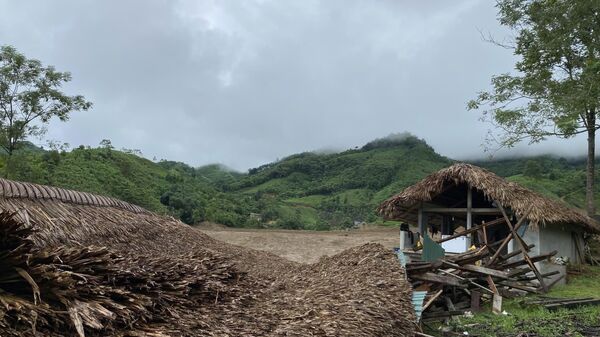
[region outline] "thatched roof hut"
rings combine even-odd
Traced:
[[[458,163],[434,173],[383,202],[378,208],[378,212],[388,219],[395,219],[415,223],[419,206],[425,203],[445,204],[450,207],[453,202],[459,202],[461,198],[442,200],[442,195],[451,196],[455,195],[467,196],[465,186],[470,186],[490,203],[498,203],[506,209],[510,210],[518,217],[525,216],[532,226],[554,224],[566,224],[580,227],[590,232],[600,233],[600,225],[581,211],[573,208],[558,200],[550,199],[528,189],[514,182],[509,181],[483,168],[463,163]]]

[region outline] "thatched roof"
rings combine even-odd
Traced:
[[[458,163],[434,173],[396,195],[383,202],[378,208],[378,212],[386,218],[407,221],[412,218],[417,211],[417,206],[422,202],[429,202],[442,193],[450,186],[466,184],[483,193],[487,199],[501,204],[504,208],[512,210],[518,217],[524,214],[531,208],[526,218],[535,226],[553,223],[576,225],[595,233],[600,232],[600,225],[581,211],[573,208],[558,200],[550,199],[528,189],[514,182],[509,181],[485,169],[470,164]]]
[[[136,213],[148,212],[146,210],[138,206],[130,204],[120,200],[113,198],[96,195],[89,193],[70,190],[49,186],[13,181],[5,179],[0,179],[0,198],[13,199],[19,199],[24,198],[28,199],[60,201],[66,203],[82,205],[88,205],[104,207],[113,207],[126,210]]]

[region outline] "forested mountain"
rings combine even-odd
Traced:
[[[379,222],[374,210],[381,201],[440,168],[450,165],[454,161],[438,154],[424,141],[409,135],[396,135],[373,141],[362,147],[336,153],[322,154],[309,152],[292,155],[276,162],[251,169],[246,173],[235,172],[221,165],[211,165],[194,168],[183,163],[168,161],[153,162],[142,157],[134,151],[117,151],[108,144],[99,148],[80,147],[69,151],[45,150],[29,145],[14,154],[10,161],[6,155],[0,156],[0,171],[12,179],[64,187],[116,197],[164,214],[170,214],[189,224],[211,221],[231,226],[325,229],[350,227],[357,222]],[[583,159],[567,159],[550,156],[475,161],[474,163],[551,197],[560,198],[578,207],[584,207],[585,163]]]

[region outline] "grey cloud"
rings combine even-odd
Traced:
[[[74,80],[66,89],[85,95],[95,103],[93,111],[75,114],[69,124],[53,123],[47,138],[64,140],[72,144],[97,144],[102,138],[110,138],[116,146],[141,149],[147,156],[185,161],[194,165],[219,162],[238,169],[246,169],[296,152],[324,148],[350,148],[394,132],[409,131],[425,139],[443,155],[463,158],[483,155],[480,146],[488,126],[479,122],[477,113],[464,111],[466,101],[488,86],[490,75],[511,70],[514,61],[511,54],[481,41],[478,29],[502,36],[507,33],[497,25],[492,1],[482,0],[436,1],[349,0],[157,1],[43,1],[21,2],[0,0],[0,12],[4,13],[0,26],[0,44],[12,44],[27,55],[72,72]],[[522,146],[519,150],[532,152],[584,150],[582,139],[567,142],[551,142],[535,147]]]

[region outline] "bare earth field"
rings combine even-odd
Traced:
[[[379,243],[388,248],[397,247],[399,242],[399,232],[397,228],[378,227],[358,230],[338,231],[305,231],[283,230],[250,229],[207,227],[199,229],[204,233],[218,240],[241,246],[270,252],[292,261],[304,263],[313,263],[323,256],[330,256],[349,248],[371,242]]]

